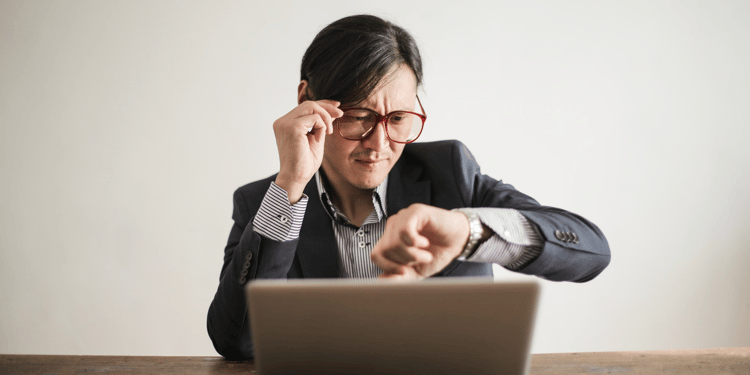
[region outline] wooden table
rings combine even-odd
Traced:
[[[666,373],[683,375],[702,374],[717,374],[750,375],[750,348],[722,348],[720,349],[628,352],[533,354],[530,374],[553,374],[557,375],[578,374],[610,374],[619,373],[642,374],[659,374]],[[227,361],[219,357],[149,357],[127,356],[68,356],[46,355],[0,355],[0,374],[54,374],[59,375],[91,373],[154,374],[244,374],[254,372],[253,362],[237,362]]]

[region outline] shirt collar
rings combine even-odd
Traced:
[[[321,167],[315,174],[315,179],[321,202],[329,215],[334,220],[346,224],[350,224],[349,220],[341,213],[337,211],[331,200],[331,195],[334,193],[326,176]],[[388,182],[388,177],[387,175],[383,182],[374,189],[372,198],[375,211],[380,221],[387,217],[386,198],[386,194]]]

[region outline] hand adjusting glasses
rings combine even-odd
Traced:
[[[417,101],[423,114],[406,111],[395,111],[382,116],[378,113],[370,109],[362,108],[344,107],[340,108],[344,113],[342,117],[338,118],[334,122],[341,136],[348,140],[361,140],[366,138],[371,134],[373,129],[380,123],[384,124],[387,137],[392,141],[399,143],[407,144],[415,141],[421,133],[426,119],[426,115],[420,100],[417,95]]]

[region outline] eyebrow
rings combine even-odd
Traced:
[[[413,109],[396,109],[391,111],[384,114],[380,114],[377,110],[370,108],[362,106],[355,105],[353,106],[342,106],[339,108],[348,109],[365,109],[377,113],[382,116],[384,116],[391,113],[404,111],[407,112],[411,112],[415,110]]]

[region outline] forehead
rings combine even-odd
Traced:
[[[417,91],[415,74],[406,66],[400,65],[387,75],[383,79],[367,98],[354,106],[372,109],[378,112],[385,113],[396,110],[413,109]]]

